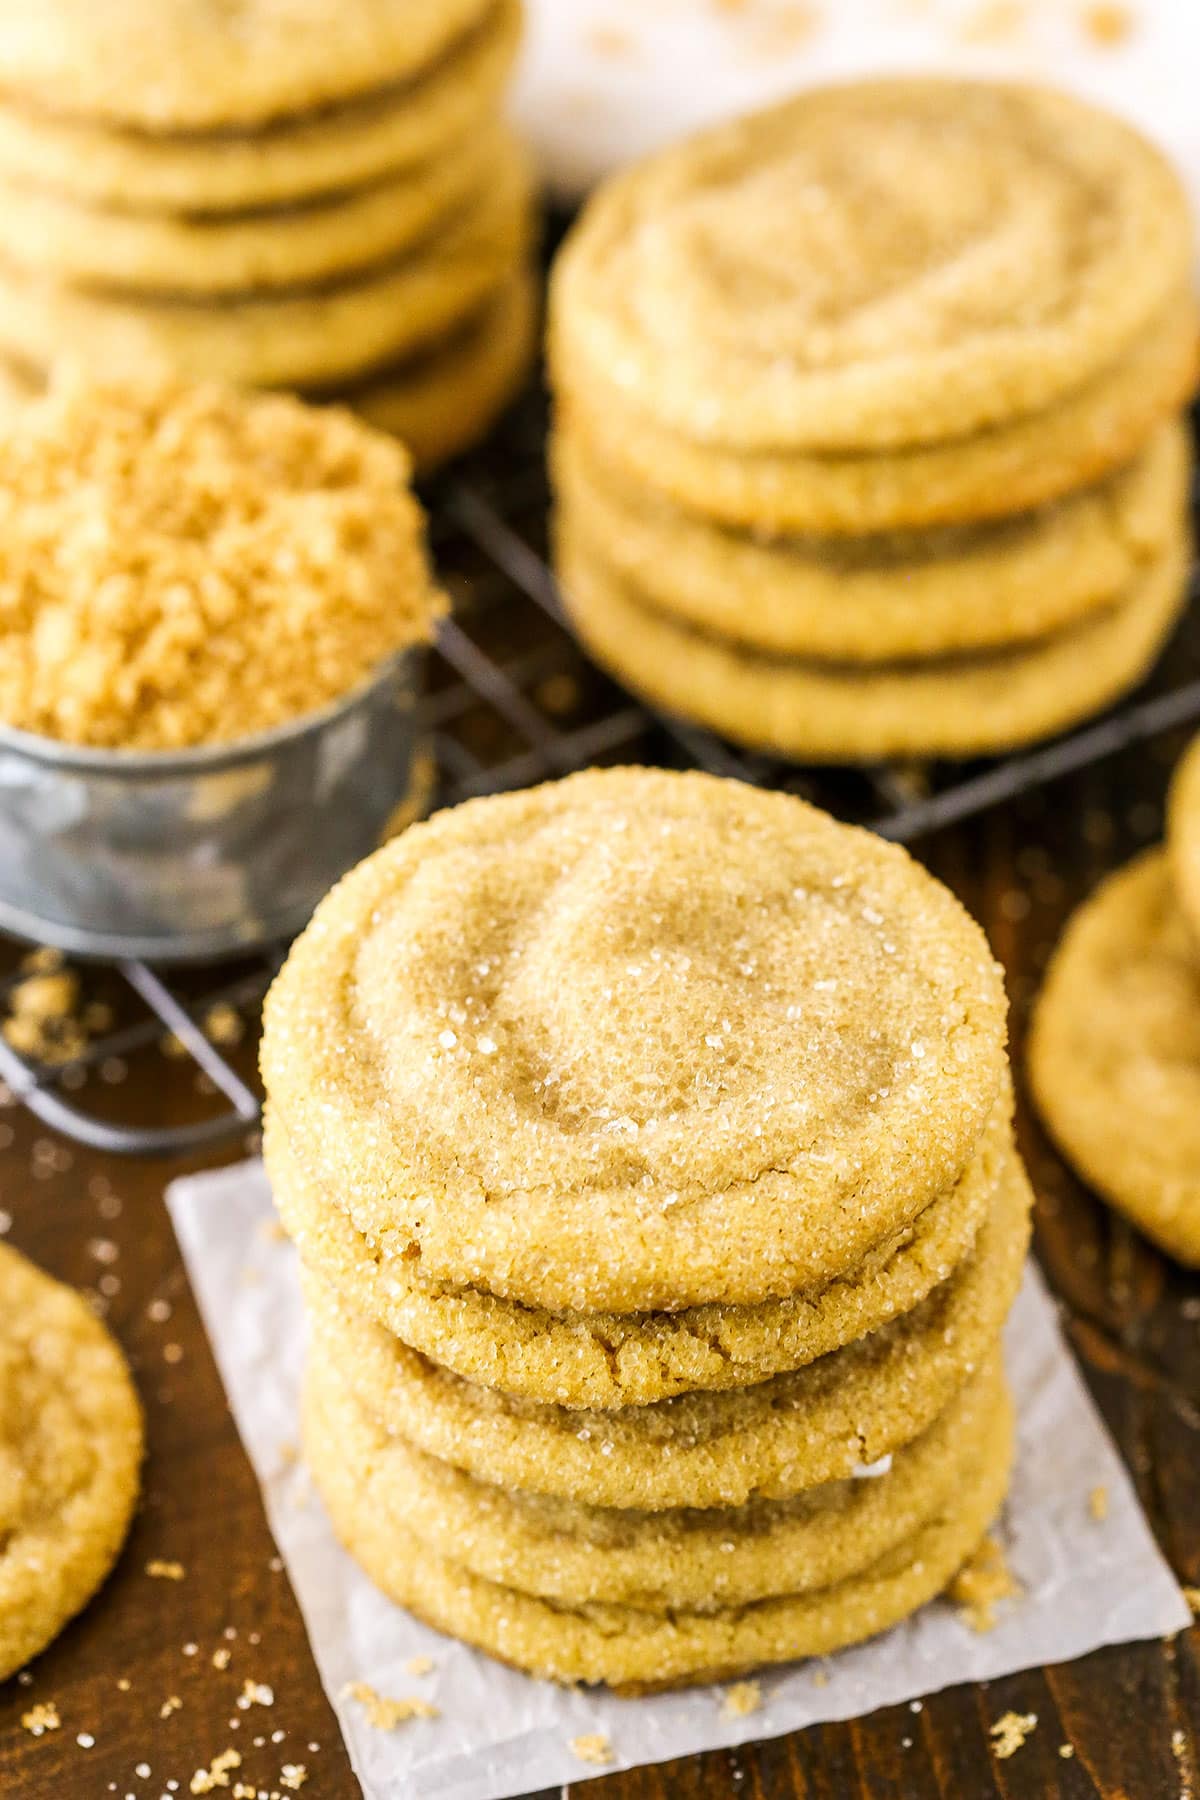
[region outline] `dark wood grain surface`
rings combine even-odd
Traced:
[[[4,1800],[81,1800],[187,1794],[193,1773],[231,1746],[244,1758],[231,1779],[279,1795],[284,1765],[304,1765],[304,1800],[350,1800],[357,1792],[189,1291],[160,1194],[180,1166],[113,1161],[58,1143],[15,1106],[0,1111],[0,1205],[11,1240],[55,1273],[97,1294],[132,1361],[148,1413],[149,1445],[144,1502],[118,1570],[96,1601],[21,1682],[0,1689],[0,1793]],[[689,1800],[726,1794],[756,1800],[986,1800],[992,1796],[1200,1800],[1200,1632],[1173,1641],[1106,1650],[1070,1665],[945,1692],[923,1703],[745,1748],[600,1779],[587,1793],[600,1800]],[[1036,1250],[1065,1309],[1071,1342],[1130,1469],[1159,1542],[1182,1582],[1200,1584],[1200,1281],[1175,1270],[1088,1196],[1052,1156],[1025,1108],[1021,1129],[1039,1200]],[[1165,780],[1180,741],[1161,740],[917,848],[984,922],[1009,972],[1018,1057],[1024,1012],[1066,911],[1111,867],[1159,833]],[[131,1109],[166,1122],[196,1105],[194,1070],[153,1050],[103,1076],[126,1091]],[[1038,1715],[1037,1728],[1011,1760],[993,1758],[987,1728],[1009,1708]],[[20,1722],[34,1704],[54,1703],[62,1725],[36,1738]],[[246,1680],[271,1688],[272,1705],[236,1706]],[[182,1580],[154,1579],[145,1572],[153,1558],[182,1563]]]

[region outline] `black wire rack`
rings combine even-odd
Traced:
[[[602,675],[585,657],[566,626],[546,552],[547,496],[544,469],[544,400],[533,392],[514,411],[486,449],[432,486],[427,496],[435,557],[455,603],[432,658],[423,725],[436,762],[435,806],[521,786],[610,760],[691,766],[804,795],[842,818],[868,825],[893,840],[909,844],[1200,717],[1200,572],[1194,579],[1189,612],[1141,693],[1083,729],[1022,754],[976,762],[813,770],[739,749],[706,731],[647,707]],[[159,972],[138,961],[75,971],[106,1027],[62,1061],[38,1061],[0,1036],[0,1077],[11,1096],[55,1132],[100,1151],[174,1156],[254,1136],[260,1102],[250,1070],[259,1004],[287,948],[280,946],[224,970]],[[131,1057],[169,1054],[191,1067],[194,1116],[149,1118],[146,1098],[167,1084],[130,1083],[137,1106],[122,1102]],[[0,975],[0,999],[28,973],[28,947],[12,946],[7,975]],[[231,1019],[246,1036],[238,1048],[226,1041]]]

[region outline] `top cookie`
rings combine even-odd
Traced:
[[[1200,737],[1196,737],[1178,765],[1170,792],[1167,847],[1171,874],[1179,904],[1190,928],[1200,943]]]
[[[361,865],[323,902],[268,996],[262,1057],[265,1081],[299,1167],[327,1190],[382,1251],[410,1256],[423,1277],[551,1308],[624,1312],[776,1298],[847,1268],[954,1183],[978,1142],[1005,1069],[1003,987],[982,934],[950,894],[899,850],[790,798],[702,775],[631,769],[590,771],[528,792],[469,803],[409,832]]]
[[[1031,86],[894,78],[825,89],[697,136],[615,178],[592,199],[559,260],[553,291],[552,348],[565,378],[607,385],[656,422],[705,443],[744,449],[879,450],[958,437],[1046,407],[1120,357],[1187,274],[1191,236],[1186,199],[1168,162],[1131,128],[1071,97]]]
[[[225,127],[252,127],[363,95],[419,74],[483,17],[492,0],[341,0],[333,7],[321,0],[158,0],[150,7],[137,0],[44,0],[32,7],[23,0],[0,0],[0,66],[4,96],[25,99],[51,111],[97,118],[150,131],[218,130]]]

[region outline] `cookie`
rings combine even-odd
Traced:
[[[486,15],[488,0],[340,0],[333,30],[328,6],[317,0],[240,0],[235,6],[183,0],[148,9],[137,0],[47,0],[32,10],[20,0],[0,3],[0,62],[7,92],[52,114],[79,115],[150,132],[200,132],[263,125],[376,92],[418,76]]]
[[[344,1306],[309,1270],[302,1273],[311,1326],[311,1354],[391,1432],[481,1481],[594,1505],[656,1510],[680,1507],[738,1507],[754,1499],[782,1499],[826,1482],[840,1480],[911,1441],[929,1427],[991,1353],[1018,1287],[1027,1243],[1031,1198],[1025,1173],[1014,1157],[971,1257],[910,1313],[818,1361],[747,1388],[725,1393],[688,1393],[647,1406],[592,1413],[518,1400],[449,1374]]]
[[[742,453],[690,442],[604,391],[589,390],[550,337],[553,379],[560,412],[604,452],[609,461],[693,511],[731,525],[780,533],[858,534],[1006,516],[1053,500],[1118,468],[1136,456],[1164,418],[1187,403],[1196,385],[1199,323],[1191,288],[1182,286],[1120,362],[1060,401],[1055,407],[962,439],[873,455],[788,452]]]
[[[259,386],[332,386],[427,345],[471,314],[522,257],[530,238],[530,171],[514,143],[496,163],[482,197],[427,244],[392,263],[347,281],[259,296],[249,294],[208,301],[141,297],[66,286],[8,264],[0,281],[0,347],[12,357],[46,367],[66,345],[86,364],[114,372],[166,365],[182,374]]]
[[[473,1287],[550,1311],[641,1311],[778,1299],[849,1270],[954,1184],[975,1151],[1004,1081],[1005,1002],[1000,974],[981,933],[955,899],[906,854],[789,797],[694,773],[608,768],[446,811],[371,857],[333,890],[291,952],[267,999],[261,1069],[303,1178],[336,1196],[359,1230],[426,1281]]]
[[[455,212],[471,205],[498,162],[509,156],[505,127],[490,123],[428,162],[333,196],[264,211],[223,215],[168,214],[101,208],[0,176],[0,256],[17,267],[68,283],[149,295],[218,296],[288,288],[346,278],[389,263],[418,245]]]
[[[1197,737],[1178,765],[1169,797],[1167,846],[1171,876],[1178,902],[1200,950],[1200,737]]]
[[[684,1609],[705,1613],[770,1597],[827,1588],[868,1567],[948,1505],[988,1447],[996,1417],[1008,1406],[999,1356],[993,1356],[919,1439],[897,1451],[887,1472],[813,1488],[791,1500],[752,1502],[743,1508],[654,1512],[592,1507],[486,1485],[390,1436],[320,1362],[306,1371],[305,1432],[306,1459],[317,1473],[331,1464],[346,1469],[381,1520],[479,1577],[563,1605],[617,1604],[657,1611]]]
[[[1012,1458],[1012,1412],[1006,1403],[993,1413],[986,1446],[936,1515],[865,1569],[824,1589],[713,1611],[652,1611],[611,1604],[575,1608],[534,1598],[470,1573],[461,1563],[438,1555],[378,1508],[371,1490],[334,1458],[317,1459],[313,1473],[339,1538],[382,1590],[429,1624],[478,1646],[506,1663],[561,1682],[605,1683],[619,1690],[638,1692],[721,1679],[762,1665],[824,1654],[884,1630],[941,1591],[979,1542],[1002,1502]]]
[[[1190,551],[1181,537],[1141,576],[1123,602],[1046,640],[1004,651],[871,667],[759,656],[688,629],[650,607],[588,552],[561,520],[557,536],[557,565],[566,608],[586,648],[597,661],[656,706],[696,721],[747,745],[806,761],[868,761],[900,756],[961,756],[998,752],[1053,734],[1101,709],[1138,682],[1150,668],[1186,603]]]
[[[734,532],[682,510],[641,483],[632,482],[576,433],[563,431],[551,447],[558,512],[589,561],[600,559],[659,610],[699,629],[768,653],[863,663],[1001,647],[1044,636],[1114,602],[1178,534],[1185,514],[1190,470],[1189,440],[1183,425],[1172,421],[1160,427],[1136,462],[1096,485],[1034,511],[1001,521],[855,539],[781,538]]]
[[[965,438],[1054,408],[1123,359],[1189,277],[1191,229],[1185,190],[1165,157],[1128,125],[1068,95],[1029,85],[893,77],[819,89],[678,143],[601,185],[557,259],[551,299],[557,362],[685,440],[733,452],[876,452]]]
[[[31,107],[11,90],[0,91],[0,168],[11,181],[29,181],[65,196],[147,212],[214,213],[250,210],[333,195],[430,160],[474,130],[481,118],[494,116],[515,56],[521,25],[520,0],[495,0],[477,24],[413,81],[334,106],[273,120],[251,130],[169,134],[139,131]]]
[[[301,1180],[277,1119],[267,1111],[263,1150],[281,1218],[308,1265],[337,1291],[346,1308],[374,1321],[435,1362],[466,1379],[519,1397],[571,1407],[603,1410],[650,1403],[687,1391],[739,1388],[815,1360],[910,1310],[950,1275],[969,1253],[1012,1153],[1011,1098],[1007,1091],[961,1181],[843,1277],[780,1300],[743,1307],[716,1304],[652,1314],[554,1313],[505,1301],[473,1289],[432,1289],[415,1277],[404,1257],[389,1256],[358,1232],[343,1210]]]
[[[115,1342],[79,1294],[48,1277],[7,1246],[0,1246],[0,1680],[6,1679],[47,1646],[90,1599],[111,1570],[125,1537],[137,1498],[143,1443],[141,1412],[126,1364]]]
[[[394,370],[381,372],[343,396],[366,420],[402,439],[421,472],[429,471],[481,439],[521,387],[536,357],[539,304],[538,282],[531,271],[523,270],[505,280],[492,298],[455,333]]]
[[[1035,1010],[1028,1050],[1030,1076],[1039,1111],[1052,1137],[1086,1181],[1164,1251],[1187,1266],[1200,1267],[1200,962],[1172,888],[1167,858],[1155,849],[1108,878],[1072,918],[1052,960]]]

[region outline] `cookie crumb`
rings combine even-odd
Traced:
[[[186,1576],[185,1566],[177,1560],[151,1559],[145,1565],[145,1574],[152,1578],[181,1582]]]
[[[182,1709],[182,1699],[177,1695],[172,1694],[165,1699],[159,1710],[159,1719],[165,1719],[169,1717],[175,1712]]]
[[[1089,1513],[1093,1520],[1101,1522],[1107,1519],[1109,1508],[1109,1499],[1107,1486],[1098,1485],[1090,1491],[1088,1502]]]
[[[1058,1749],[1058,1756],[1064,1760],[1069,1760],[1073,1758],[1075,1753],[1073,1744],[1069,1742],[1063,1742]]]
[[[240,1753],[231,1747],[212,1759],[207,1769],[202,1768],[195,1771],[188,1786],[191,1795],[206,1795],[230,1787],[229,1772],[240,1767],[242,1762]]]
[[[1184,1585],[1181,1591],[1194,1616],[1200,1617],[1200,1586]]]
[[[949,1585],[946,1596],[960,1609],[960,1616],[977,1634],[992,1631],[996,1623],[995,1608],[998,1602],[1014,1597],[1021,1592],[1020,1586],[1007,1567],[1000,1545],[993,1538],[987,1537]]]
[[[755,1713],[760,1709],[762,1700],[760,1683],[753,1681],[743,1681],[735,1683],[725,1690],[722,1703],[722,1716],[731,1719],[745,1717]]]
[[[256,1682],[248,1677],[243,1683],[242,1690],[236,1702],[238,1709],[244,1711],[255,1705],[266,1707],[273,1706],[275,1697],[273,1689],[267,1684]]]
[[[994,1757],[999,1760],[1005,1760],[1011,1757],[1022,1747],[1037,1725],[1036,1713],[1019,1714],[1014,1711],[1009,1711],[996,1720],[989,1729]]]
[[[404,1668],[405,1673],[414,1677],[423,1676],[433,1671],[435,1665],[431,1656],[419,1655],[411,1658],[405,1663]]]
[[[52,1701],[36,1704],[20,1716],[22,1726],[31,1736],[38,1737],[61,1728],[61,1719],[56,1703]]]
[[[223,1645],[214,1650],[211,1660],[212,1665],[216,1670],[224,1671],[229,1667],[232,1656],[232,1652],[227,1645]]]
[[[580,1762],[595,1766],[608,1766],[614,1761],[614,1754],[609,1739],[601,1733],[578,1735],[570,1740],[570,1748]]]
[[[281,1786],[291,1791],[299,1791],[307,1780],[307,1770],[305,1765],[288,1763],[281,1767],[280,1781]]]
[[[440,1709],[421,1697],[403,1697],[391,1698],[381,1694],[366,1682],[357,1682],[347,1686],[343,1692],[362,1707],[368,1722],[375,1729],[388,1731],[411,1719],[434,1719],[440,1717]]]

